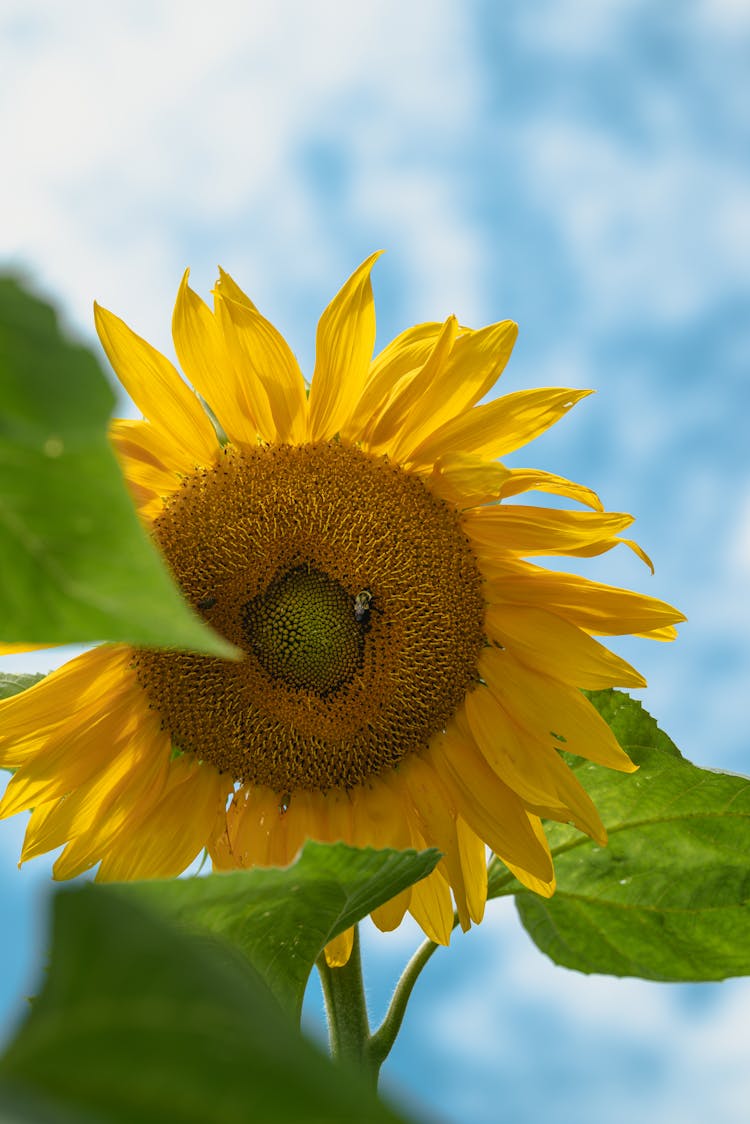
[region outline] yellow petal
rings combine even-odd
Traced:
[[[370,256],[352,275],[323,313],[318,326],[316,345],[316,360],[309,398],[310,440],[323,441],[332,437],[342,429],[358,402],[367,378],[375,340],[375,313],[370,278],[371,268],[381,253]]]
[[[652,575],[655,573],[655,568],[651,559],[645,551],[640,546],[637,542],[629,539],[622,539],[621,542],[634,552],[639,559],[648,567]]]
[[[0,766],[13,768],[18,767],[38,752],[38,741],[46,731],[58,728],[78,712],[95,703],[106,708],[113,694],[132,686],[135,676],[131,668],[132,649],[123,645],[101,645],[73,659],[18,695],[0,701]]]
[[[144,527],[150,528],[156,519],[163,510],[164,506],[164,501],[161,495],[155,495],[152,493],[148,493],[145,489],[141,489],[140,499],[135,495],[138,490],[138,485],[131,486],[131,495],[133,495],[139,518]]]
[[[68,844],[53,866],[55,879],[73,878],[89,869],[102,859],[110,849],[117,849],[120,839],[127,846],[131,837],[165,791],[169,778],[171,743],[167,732],[159,730],[152,716],[130,740],[125,750],[96,777],[61,800],[55,817],[48,822],[48,830],[64,831]],[[22,858],[27,859],[33,842],[27,837]],[[48,837],[44,842],[47,850],[56,843]],[[42,840],[37,838],[36,845],[41,846]]]
[[[102,857],[102,850],[97,846],[100,833],[109,834],[128,817],[142,815],[159,796],[165,786],[171,748],[169,735],[159,728],[159,721],[154,712],[147,712],[111,759],[105,759],[97,773],[64,796],[40,806],[48,811],[41,816],[34,813],[28,826],[22,854],[22,861],[71,841],[81,840],[74,863],[69,862],[70,854],[61,856],[54,868],[55,877],[71,877],[93,865]],[[80,861],[82,854],[89,856],[86,861]]]
[[[464,874],[460,856],[456,825],[456,810],[438,776],[426,761],[418,755],[411,755],[398,771],[398,783],[405,786],[420,825],[421,833],[427,842],[441,851],[446,872],[455,900],[461,926],[466,931],[470,926],[470,920]]]
[[[110,424],[109,436],[118,454],[122,453],[126,457],[140,460],[153,467],[180,476],[184,474],[185,454],[176,444],[173,437],[167,435],[147,421],[130,419],[113,419]]]
[[[171,763],[167,787],[164,794],[127,839],[120,839],[102,862],[97,875],[97,880],[106,881],[172,877],[181,874],[203,848],[214,830],[217,817],[223,814],[231,781],[212,767],[181,756]]]
[[[404,461],[404,449],[411,449],[414,443],[412,437],[413,426],[419,426],[425,414],[435,410],[439,397],[438,388],[442,381],[441,377],[447,363],[460,327],[455,317],[451,316],[446,321],[432,349],[421,368],[398,388],[377,423],[367,435],[366,446],[371,453],[386,450],[395,459]]]
[[[400,824],[393,841],[384,840],[379,846],[412,847],[418,850],[434,845],[434,841],[426,839],[419,828],[414,806],[410,798],[403,775],[403,769],[394,772],[384,773],[377,785],[378,797],[370,802],[372,822],[380,820],[392,830],[395,823]],[[453,924],[453,908],[447,882],[434,873],[411,887],[409,909],[428,937],[440,944],[448,944]],[[383,838],[379,831],[377,838]]]
[[[491,692],[520,729],[527,731],[541,743],[552,747],[556,742],[570,752],[605,766],[631,773],[637,768],[621,748],[609,726],[581,692],[523,666],[508,652],[501,652],[495,649],[483,649],[478,662],[480,674],[488,685]],[[485,693],[478,690],[470,694],[469,698]]]
[[[512,469],[503,483],[500,496],[505,499],[524,492],[534,490],[560,495],[576,500],[597,511],[604,511],[603,505],[597,494],[587,487],[550,473],[529,469]]]
[[[496,560],[483,562],[483,570],[489,578],[484,587],[486,600],[501,604],[516,603],[547,608],[595,635],[646,635],[661,639],[673,639],[674,633],[673,624],[686,620],[684,615],[661,600],[586,579],[577,575],[554,572],[516,560]]]
[[[480,557],[498,552],[520,556],[561,554],[577,556],[603,553],[618,544],[617,533],[633,523],[633,517],[627,514],[572,511],[514,505],[494,505],[494,506],[470,510],[463,515],[462,523],[466,532],[479,549]]]
[[[353,945],[354,933],[353,926],[342,933],[327,944],[324,951],[326,962],[329,968],[340,968],[347,964],[350,957]]]
[[[295,793],[289,802],[279,806],[288,809],[280,816],[279,827],[283,838],[284,860],[280,865],[288,865],[295,860],[300,850],[308,838],[315,838],[314,824],[315,818],[314,813],[315,799],[322,794],[302,791]]]
[[[216,312],[235,359],[236,378],[241,382],[245,400],[256,417],[266,440],[299,444],[305,441],[307,425],[307,398],[303,377],[293,353],[279,332],[254,309],[225,297],[218,291],[216,295]]]
[[[157,433],[149,423],[119,420],[111,424],[109,434],[125,479],[140,506],[144,496],[149,493],[151,497],[163,499],[178,490],[181,484],[181,477],[175,469],[160,459],[155,449],[163,443],[154,439]]]
[[[477,745],[488,764],[504,783],[519,795],[525,804],[536,810],[543,807],[547,816],[561,822],[572,822],[581,830],[601,842],[606,838],[599,816],[591,800],[572,772],[551,746],[553,739],[548,729],[543,737],[536,728],[525,730],[509,715],[505,698],[499,700],[487,688],[480,688],[468,694],[465,705],[468,723]]]
[[[0,656],[20,654],[32,651],[48,649],[59,646],[46,643],[10,642],[6,643],[0,643]]]
[[[314,837],[325,842],[335,842],[340,841],[361,846],[370,845],[370,841],[360,842],[355,838],[357,827],[353,810],[352,797],[349,792],[335,789],[325,794],[313,794],[312,799],[311,818],[315,825]]]
[[[506,862],[505,864],[511,872],[524,886],[543,897],[549,898],[555,893],[556,881],[554,875],[548,880],[539,879],[522,868]],[[551,854],[542,823],[539,817],[530,813],[529,818],[532,828],[541,845],[545,847],[551,859]]]
[[[468,825],[504,862],[513,861],[544,880],[552,877],[552,865],[546,853],[541,849],[531,828],[520,797],[499,778],[482,756],[474,740],[460,735],[454,723],[450,725],[448,732],[435,738],[428,756],[448,786],[460,815]]]
[[[175,347],[180,363],[191,383],[210,406],[230,441],[241,446],[255,448],[258,442],[259,424],[262,414],[262,388],[254,401],[249,400],[245,386],[239,377],[221,325],[208,307],[188,285],[188,270],[179,288],[172,320],[172,330]],[[276,435],[263,433],[264,439],[272,441]]]
[[[373,359],[363,392],[353,412],[341,428],[341,436],[354,442],[363,440],[379,420],[403,381],[413,377],[426,361],[443,327],[440,323],[430,322],[411,327],[399,335]]]
[[[55,821],[64,800],[55,800],[38,806],[32,810],[27,823],[22,851],[18,865],[37,855],[56,849],[64,844],[68,837],[67,829],[58,830]]]
[[[390,932],[398,928],[411,904],[411,888],[408,888],[372,911],[371,916],[373,922],[381,932]]]
[[[359,847],[371,846],[379,849],[390,847],[399,850],[411,847],[411,836],[404,815],[401,799],[394,800],[391,790],[380,780],[375,778],[371,783],[356,788],[352,791],[349,803],[350,842]],[[380,930],[385,932],[394,930],[401,922],[411,900],[411,889],[407,888],[372,912],[372,920]],[[346,837],[339,833],[338,838]]]
[[[411,847],[411,837],[399,788],[394,799],[394,790],[381,778],[375,777],[365,785],[356,788],[351,792],[354,809],[354,833],[352,841],[356,846],[372,846],[376,848],[391,848],[402,850]]]
[[[453,909],[450,892],[447,882],[440,876],[438,870],[433,872],[412,886],[410,912],[427,936],[436,943],[445,946],[449,945],[453,924]],[[414,848],[423,849],[426,843],[416,836],[413,841]]]
[[[4,818],[20,811],[65,795],[81,785],[110,762],[129,740],[134,723],[132,694],[124,693],[106,710],[89,707],[81,712],[80,720],[65,724],[53,734],[38,741],[39,752],[17,770],[9,782],[0,805],[0,818]]]
[[[266,836],[265,865],[272,867],[286,867],[297,858],[297,853],[308,836],[306,819],[301,816],[299,807],[292,813],[290,809],[283,812],[280,798],[276,796],[275,805],[278,815],[274,816],[272,829]]]
[[[578,688],[595,690],[613,686],[646,687],[646,681],[630,664],[594,640],[585,632],[563,618],[540,608],[528,606],[490,604],[486,609],[485,622],[488,636],[506,648],[524,665]]]
[[[485,843],[468,825],[462,817],[458,816],[456,822],[457,835],[461,862],[464,874],[467,904],[471,920],[478,924],[483,919],[487,897],[488,885],[486,851]]]
[[[606,552],[618,545],[623,545],[634,552],[639,559],[648,567],[653,575],[655,571],[654,565],[649,557],[639,544],[628,538],[614,538],[591,543],[576,550],[566,552],[581,557],[594,557]]]
[[[515,392],[465,412],[444,424],[427,438],[411,455],[411,463],[416,467],[431,465],[440,456],[450,452],[476,453],[488,460],[495,460],[519,448],[544,432],[565,415],[572,406],[592,392],[565,388],[544,388]]]
[[[233,799],[228,816],[230,846],[237,866],[247,867],[272,865],[272,835],[277,830],[281,817],[278,794],[264,786],[248,786],[236,793]]]
[[[212,862],[213,868],[217,870],[230,870],[249,865],[245,863],[237,845],[237,837],[238,827],[241,821],[250,786],[244,786],[235,793],[228,807],[223,821],[217,823],[215,832],[206,843]]]
[[[213,425],[199,401],[169,361],[113,314],[95,304],[95,321],[100,340],[116,374],[135,403],[163,439],[170,440],[175,447],[175,457],[182,450],[181,469],[189,473],[199,464],[210,464],[216,457],[218,445]]]
[[[434,494],[463,510],[499,499],[506,481],[511,473],[498,462],[487,462],[472,454],[450,453],[437,459],[430,475],[424,475],[425,483]]]
[[[237,284],[231,276],[219,266],[219,279],[216,284],[215,288],[215,292],[253,311],[258,311],[256,306],[247,295]]]
[[[489,391],[505,368],[518,334],[518,326],[509,320],[475,331],[465,331],[456,339],[445,362],[441,364],[406,418],[401,437],[393,451],[393,455],[405,460],[445,424],[462,415]]]
[[[231,804],[224,823],[217,823],[217,828],[215,833],[208,838],[206,848],[210,857],[213,871],[229,871],[236,869],[238,865],[230,851],[228,838],[227,821],[231,812]]]

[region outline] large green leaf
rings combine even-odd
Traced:
[[[298,1033],[250,965],[230,948],[211,939],[188,934],[112,889],[90,886],[60,892],[55,899],[53,948],[46,982],[0,1065],[0,1118],[26,1124],[48,1121],[106,1124],[245,1124],[249,1121],[330,1124],[357,1121],[391,1124],[403,1119],[384,1106],[360,1076],[332,1063]]]
[[[184,879],[121,885],[117,890],[125,896],[145,902],[189,928],[202,930],[221,937],[243,952],[263,976],[271,990],[293,1015],[299,1014],[308,977],[317,957],[330,940],[369,914],[375,908],[432,871],[440,857],[438,851],[407,851],[356,849],[340,843],[330,845],[308,842],[293,867],[260,869]]]
[[[168,645],[221,655],[234,651],[187,608],[157,551],[141,528],[106,435],[114,397],[92,353],[69,342],[60,332],[52,308],[24,292],[14,280],[0,277],[0,570],[3,586],[3,612],[0,641],[25,641],[46,644],[107,640],[146,645]]]
[[[514,893],[521,920],[538,946],[558,964],[581,971],[671,981],[708,981],[750,972],[750,778],[698,768],[685,760],[640,704],[619,691],[592,692],[591,698],[640,769],[636,774],[622,775],[574,758],[571,766],[592,797],[609,832],[609,845],[602,848],[568,826],[554,824],[547,828],[559,885],[549,901],[523,890],[497,862],[492,865],[491,895]]]
[[[0,699],[8,698],[17,694],[32,686],[44,677],[43,673],[33,673],[17,674],[0,672]]]

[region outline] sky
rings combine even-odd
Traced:
[[[750,459],[746,450],[750,351],[750,7],[741,0],[487,0],[375,0],[360,6],[330,0],[199,4],[193,0],[107,3],[2,0],[0,8],[1,265],[21,272],[60,307],[69,330],[93,343],[92,302],[96,298],[169,355],[171,304],[186,265],[199,292],[208,293],[220,262],[285,334],[309,374],[317,316],[352,269],[375,248],[388,250],[373,274],[380,346],[409,324],[454,314],[471,327],[509,317],[520,322],[519,342],[502,380],[504,390],[549,385],[592,387],[597,393],[510,463],[546,469],[595,486],[608,508],[636,514],[635,534],[657,565],[653,578],[630,552],[577,562],[579,572],[671,600],[690,618],[674,646],[630,640],[616,645],[649,679],[642,700],[691,761],[750,774],[745,698],[750,677]],[[537,952],[506,902],[492,904],[484,924],[433,958],[416,992],[385,1081],[434,1121],[527,1124],[553,1112],[559,1124],[745,1122],[750,1095],[747,980],[691,987],[582,976],[553,966]],[[41,859],[16,871],[22,823],[0,824],[0,888],[4,911],[0,1016],[6,1027],[33,984],[51,863]],[[378,1011],[419,934],[407,926],[389,938],[364,938],[372,1005]],[[4,661],[5,669],[54,666],[59,654]],[[305,1013],[310,1026],[320,1018],[314,991]]]

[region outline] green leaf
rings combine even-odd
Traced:
[[[0,1118],[26,1124],[45,1120],[115,1124],[205,1124],[210,1121],[234,1124],[263,1121],[293,1124],[361,1121],[394,1124],[403,1119],[384,1106],[361,1076],[334,1064],[301,1036],[252,968],[227,946],[185,933],[109,887],[89,885],[59,893],[54,904],[54,941],[46,984],[0,1063]]]
[[[309,973],[327,943],[386,901],[431,872],[440,858],[438,851],[407,851],[356,849],[343,844],[307,843],[293,867],[257,869],[183,879],[118,885],[121,894],[146,903],[189,928],[209,932],[228,941],[251,961],[281,1003],[298,1018]]]
[[[108,640],[144,645],[168,645],[219,655],[231,655],[234,649],[214,633],[187,607],[158,553],[140,525],[106,435],[114,397],[93,354],[63,337],[50,306],[24,292],[14,280],[0,277],[0,570],[3,582],[2,640],[47,644]]]
[[[44,677],[44,673],[35,673],[19,674],[0,672],[0,699],[8,698],[21,692],[32,686]]]
[[[592,797],[609,832],[609,846],[602,848],[567,825],[547,826],[559,887],[549,901],[526,891],[496,862],[491,874],[492,896],[514,893],[521,920],[534,941],[556,963],[582,971],[669,981],[709,981],[750,972],[750,778],[698,768],[685,760],[639,703],[620,691],[602,691],[590,696],[632,759],[641,766],[638,772],[627,776],[572,757],[574,771]]]

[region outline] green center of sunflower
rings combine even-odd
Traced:
[[[252,599],[245,607],[243,618],[248,643],[260,664],[271,677],[299,690],[308,690],[323,697],[350,681],[362,662],[363,627],[356,617],[353,599],[340,584],[317,570],[299,567],[272,582],[265,592]]]
[[[477,680],[477,658],[484,639],[484,605],[479,568],[455,509],[433,495],[419,477],[356,448],[333,442],[316,445],[260,447],[242,450],[227,445],[218,464],[189,475],[154,522],[154,535],[186,597],[214,628],[247,654],[236,662],[171,651],[138,650],[135,655],[136,674],[176,745],[242,782],[267,786],[279,793],[352,787],[398,764],[406,755],[423,750],[456,710]]]

